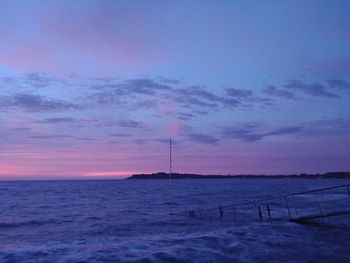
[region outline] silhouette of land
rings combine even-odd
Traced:
[[[306,173],[301,174],[281,175],[202,175],[198,174],[176,173],[172,173],[172,179],[274,179],[278,178],[285,179],[350,179],[350,172],[329,172],[324,174],[304,174]],[[147,174],[135,174],[125,179],[169,179],[171,174],[162,172],[157,173]]]

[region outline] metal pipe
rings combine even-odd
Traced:
[[[261,209],[259,204],[258,207],[258,213],[260,221],[264,220],[263,219]]]
[[[285,200],[288,213],[289,218],[291,218],[291,215],[289,206],[287,196],[285,196]]]
[[[266,204],[266,206],[269,218],[271,219],[271,212],[269,204]]]
[[[223,207],[221,206],[219,206],[219,211],[221,219],[223,216]]]
[[[333,189],[342,188],[346,188],[350,196],[350,184],[346,184],[348,185],[343,185],[332,187],[317,189],[308,191],[292,193],[284,195],[276,196],[263,199],[254,200],[240,203],[231,204],[225,205],[228,206],[233,206],[231,207],[243,205],[254,204],[256,205],[257,202],[265,202],[271,200],[280,198],[284,198],[286,202],[286,205],[288,212],[289,217],[291,217],[290,209],[289,206],[287,198],[294,195],[298,195],[310,193],[323,191]],[[172,215],[183,214],[189,212],[187,211],[183,211],[176,213],[172,213]],[[210,208],[204,210],[206,211],[213,211],[217,209],[217,207],[213,208]],[[222,206],[220,207],[224,207],[226,206]]]

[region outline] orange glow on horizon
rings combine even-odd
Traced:
[[[139,173],[141,172],[129,171],[92,171],[84,174],[84,176],[117,176],[128,176]]]
[[[18,169],[17,169],[13,167],[1,167],[0,165],[0,176],[5,175],[12,175],[18,173]]]

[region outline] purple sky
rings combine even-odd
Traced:
[[[68,0],[30,1],[2,0],[0,13],[0,179],[32,178],[54,178],[122,176],[134,173],[168,171],[168,139],[174,139],[174,171],[187,172],[209,174],[284,174],[308,172],[350,171],[350,1],[276,1],[112,1]]]

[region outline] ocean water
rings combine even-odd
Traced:
[[[127,180],[0,182],[0,262],[332,262],[350,262],[350,216],[339,219],[329,219],[319,224],[298,224],[290,222],[283,217],[285,210],[282,206],[271,207],[272,220],[267,220],[265,210],[263,221],[258,220],[255,208],[243,208],[234,220],[231,212],[226,209],[222,218],[216,209],[200,216],[190,217],[186,214],[170,215],[188,209],[216,207],[221,204],[238,203],[253,199],[338,185],[349,184],[350,180],[256,179],[224,179],[220,180],[173,180],[171,186],[167,180]]]

